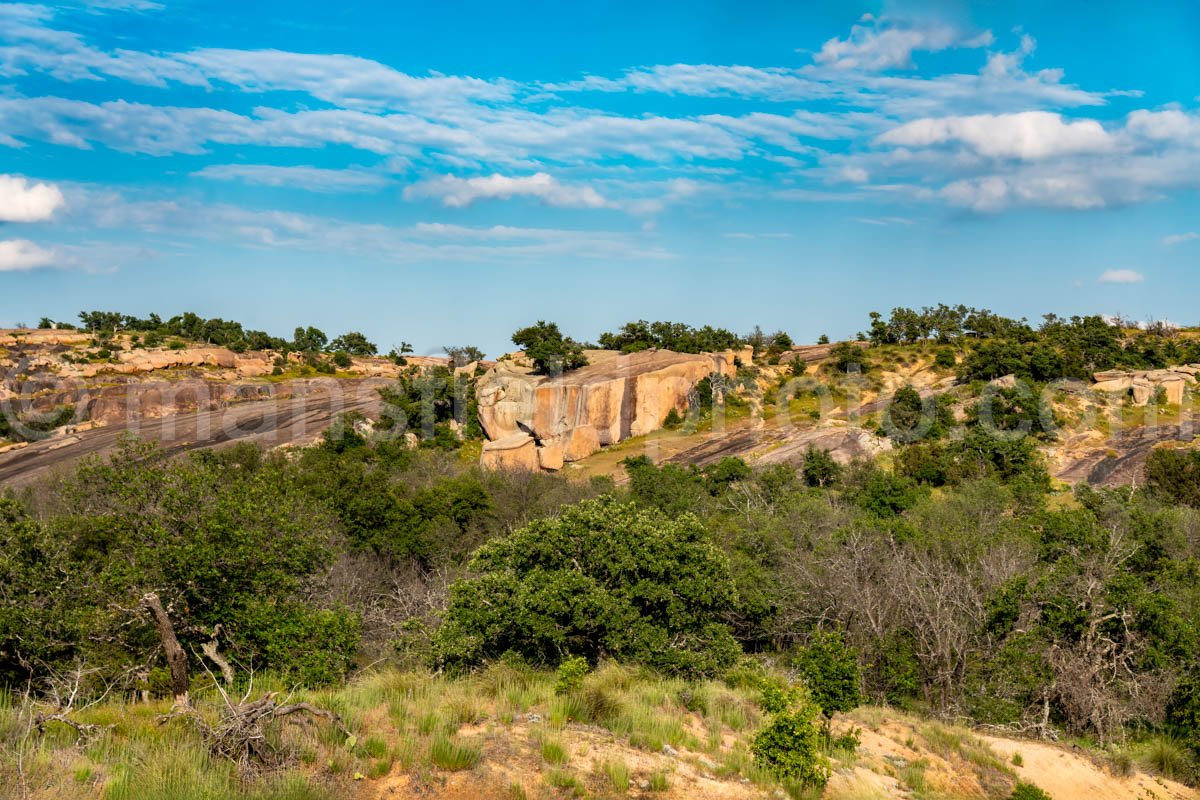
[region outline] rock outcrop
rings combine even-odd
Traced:
[[[521,358],[504,359],[479,379],[476,389],[480,421],[489,441],[484,447],[481,463],[486,467],[559,470],[565,462],[581,460],[601,447],[658,430],[672,409],[681,414],[687,412],[689,393],[698,382],[715,372],[731,378],[736,371],[734,351],[695,355],[658,350],[627,354],[605,351],[587,351],[589,365],[556,377],[536,376]]]
[[[1172,367],[1156,370],[1130,371],[1108,371],[1095,373],[1092,389],[1099,392],[1130,394],[1134,406],[1144,406],[1152,402],[1160,389],[1164,392],[1166,401],[1172,404],[1182,403],[1186,386],[1197,384],[1197,375],[1200,371],[1200,365],[1193,364]]]

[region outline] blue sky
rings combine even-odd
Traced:
[[[543,317],[586,340],[635,317],[787,330],[799,340],[853,335],[871,309],[958,301],[1035,319],[1042,313],[1106,313],[1200,324],[1200,3],[897,2],[524,4],[251,3],[96,0],[52,5],[0,4],[0,324],[73,317],[84,307],[170,314],[190,309],[285,335],[302,322],[336,333],[361,329],[385,347],[410,340],[421,353],[464,342],[503,353],[511,330]]]

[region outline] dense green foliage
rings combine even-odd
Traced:
[[[1200,508],[1200,451],[1184,449],[1163,448],[1152,451],[1148,457],[1146,465],[1146,483],[1148,488],[1169,502],[1183,504],[1195,508]]]
[[[1010,796],[1010,800],[1051,800],[1051,797],[1043,790],[1033,784],[1025,782],[1018,782]]]
[[[671,672],[713,674],[732,664],[739,647],[721,618],[736,604],[736,594],[726,561],[697,518],[686,514],[674,518],[605,497],[569,507],[557,518],[540,520],[480,548],[470,564],[474,575],[455,584],[437,643],[440,658],[451,666],[470,666],[511,653],[533,663],[557,664],[568,656],[581,656],[594,663],[603,657],[640,662]]]
[[[438,447],[444,449],[458,449],[464,439],[477,439],[482,437],[482,429],[478,420],[478,409],[473,377],[463,374],[456,374],[445,366],[422,368],[410,367],[403,372],[394,386],[380,390],[385,406],[382,416],[383,427],[396,437],[408,432],[415,433],[425,446]]]
[[[862,678],[857,653],[846,644],[840,632],[818,631],[814,632],[807,643],[796,648],[791,660],[793,666],[804,680],[812,695],[813,700],[828,717],[837,712],[848,712],[863,703],[861,688]]]
[[[805,691],[793,693],[790,704],[776,712],[755,737],[751,749],[756,762],[781,779],[794,781],[804,787],[821,788],[828,782],[830,771],[829,763],[822,752],[822,735],[816,723],[822,710]]]
[[[181,617],[181,639],[197,647],[221,625],[222,637],[240,661],[278,667],[310,682],[327,682],[345,674],[358,642],[355,615],[343,609],[301,603],[297,596],[307,577],[322,570],[332,560],[335,530],[332,520],[292,482],[280,479],[281,466],[247,462],[233,463],[209,456],[173,463],[146,460],[152,453],[131,444],[110,463],[88,463],[54,495],[54,515],[41,521],[10,500],[0,520],[0,593],[0,674],[12,681],[27,673],[31,663],[66,664],[79,659],[114,672],[138,664],[157,642],[135,610],[143,594],[153,590]]]
[[[910,344],[927,341],[966,346],[966,354],[957,370],[963,380],[990,380],[1011,374],[1040,383],[1065,378],[1090,379],[1096,371],[1116,368],[1149,369],[1200,360],[1200,341],[1179,339],[1169,325],[1158,325],[1131,333],[1121,324],[1096,316],[1074,316],[1068,319],[1048,314],[1036,330],[1025,321],[1005,318],[985,309],[940,305],[917,310],[902,307],[893,309],[888,319],[873,311],[867,338],[874,344]],[[938,350],[938,365],[954,367],[953,351]]]
[[[187,312],[164,321],[157,313],[144,318],[113,311],[84,311],[79,314],[82,329],[93,333],[105,340],[120,332],[131,333],[137,337],[135,344],[150,347],[162,346],[169,337],[226,347],[237,352],[257,350],[295,351],[305,353],[344,353],[350,356],[374,356],[379,350],[363,333],[353,331],[342,334],[330,341],[324,332],[312,326],[296,327],[291,342],[261,331],[245,329],[239,322],[218,318],[206,319],[192,312]],[[43,318],[44,327],[51,327],[52,320]]]
[[[639,320],[627,323],[615,332],[607,332],[600,335],[598,342],[601,348],[631,353],[653,348],[664,349],[682,353],[716,352],[740,347],[743,343],[742,338],[727,330],[706,325],[700,328],[677,322]]]
[[[353,356],[375,356],[378,352],[378,348],[373,342],[369,341],[365,335],[359,332],[347,332],[335,338],[328,346],[329,350],[336,352],[344,352]]]
[[[563,336],[555,322],[538,321],[535,325],[517,330],[512,336],[513,343],[522,348],[527,356],[533,363],[536,371],[542,374],[556,374],[586,365],[587,360],[583,353],[583,345],[568,337]]]

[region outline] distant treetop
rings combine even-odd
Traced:
[[[730,331],[706,325],[698,329],[684,323],[664,321],[652,322],[640,320],[626,323],[618,332],[606,332],[599,337],[600,348],[628,353],[655,348],[687,353],[713,352],[741,347],[744,343],[743,339]]]

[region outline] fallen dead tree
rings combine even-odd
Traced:
[[[314,718],[326,720],[347,737],[351,735],[339,715],[306,702],[292,702],[287,698],[280,701],[278,692],[270,692],[255,700],[249,699],[253,693],[253,677],[243,697],[234,699],[205,666],[222,700],[216,710],[215,719],[192,703],[188,691],[188,659],[175,634],[174,626],[156,594],[150,593],[143,598],[143,604],[154,619],[170,668],[175,703],[171,712],[160,717],[158,721],[162,724],[181,719],[198,731],[205,745],[213,755],[233,762],[245,771],[260,765],[275,765],[284,759],[280,749],[273,744],[268,732],[272,724],[293,718],[309,723]],[[205,646],[205,655],[220,666],[227,683],[232,681],[232,669],[216,652],[215,632],[214,639]]]

